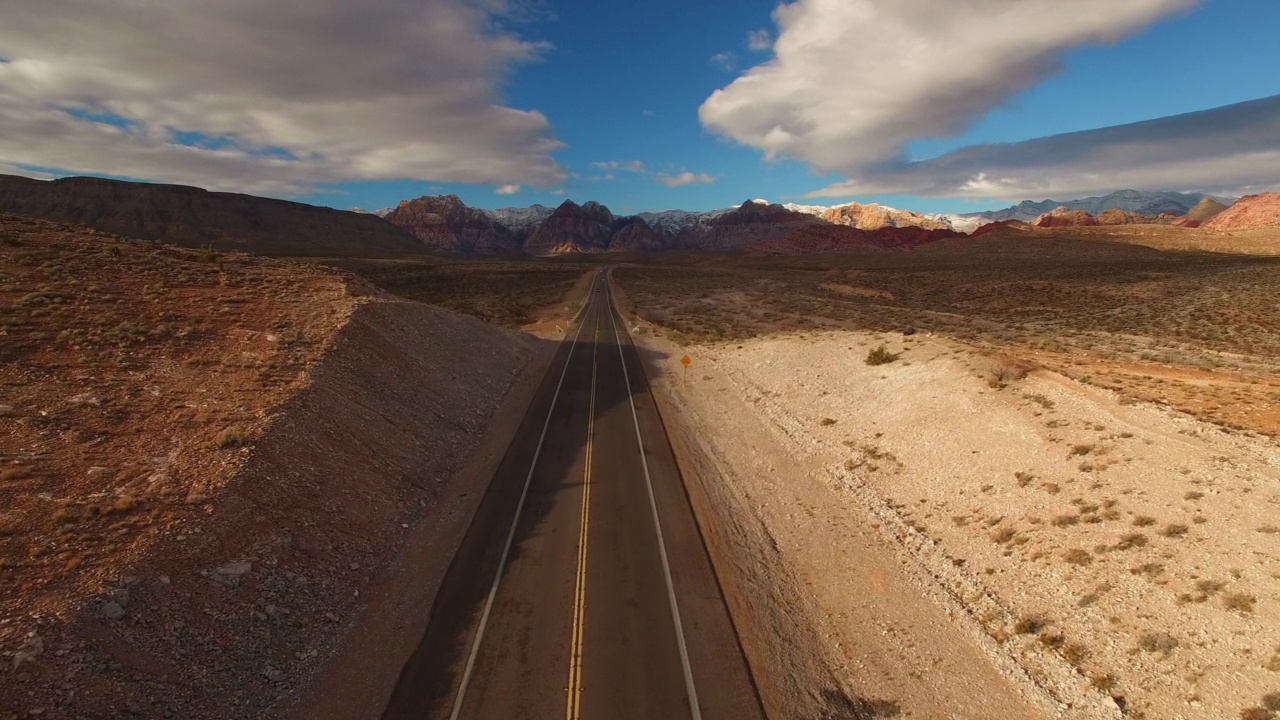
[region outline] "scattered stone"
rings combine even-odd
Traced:
[[[236,578],[249,572],[252,570],[252,563],[241,561],[231,563],[218,568],[216,572],[220,575]]]
[[[121,618],[126,614],[124,609],[117,601],[112,600],[107,602],[102,606],[101,613],[106,619],[113,620],[117,620]]]
[[[37,634],[30,637],[21,649],[13,654],[13,670],[16,671],[24,665],[30,663],[34,662],[43,650],[43,639]]]

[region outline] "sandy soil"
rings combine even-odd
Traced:
[[[1228,718],[1251,708],[1262,718],[1280,698],[1280,526],[1280,446],[1272,439],[1226,429],[1041,369],[1020,380],[1016,362],[983,356],[950,339],[844,331],[776,335],[724,344],[677,347],[644,323],[636,337],[661,358],[651,371],[676,425],[686,426],[691,449],[711,466],[696,472],[715,493],[728,530],[760,528],[729,539],[729,572],[761,601],[735,612],[770,615],[762,583],[794,587],[793,607],[774,615],[810,614],[808,635],[822,646],[776,651],[774,667],[826,666],[850,698],[880,702],[910,718],[1072,717]],[[791,678],[810,687],[775,688],[775,703],[801,706],[823,681],[798,669]],[[868,350],[883,343],[901,359],[878,367],[864,363]],[[694,359],[686,374],[674,362],[685,352]]]

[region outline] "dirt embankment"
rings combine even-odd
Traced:
[[[0,519],[0,572],[7,589],[0,599],[0,647],[9,665],[0,684],[0,717],[279,717],[294,705],[340,646],[411,624],[424,609],[387,604],[403,595],[395,568],[406,547],[446,562],[487,477],[478,470],[503,423],[489,424],[504,402],[516,404],[546,352],[535,338],[440,309],[387,296],[346,274],[240,255],[219,256],[99,235],[51,223],[11,220],[0,245],[0,293],[6,293],[5,361],[0,369],[0,437],[7,504]],[[398,664],[387,652],[362,666],[367,688],[394,682]],[[430,593],[430,563],[414,578]],[[390,624],[368,623],[375,608]]]
[[[763,628],[764,636],[746,639],[754,671],[773,710],[796,708],[804,718],[851,706],[872,718],[900,712],[912,717],[1222,718],[1265,709],[1279,697],[1280,554],[1273,512],[1280,503],[1280,450],[1271,439],[1225,429],[1040,370],[1027,378],[952,341],[850,332],[786,334],[735,343],[676,347],[644,323],[637,338],[667,364],[650,369],[695,494],[709,498],[699,509],[732,592],[739,626]],[[871,367],[863,359],[883,341],[898,361]],[[694,359],[685,382],[671,360],[687,353]]]

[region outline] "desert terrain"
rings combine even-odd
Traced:
[[[858,254],[825,252],[845,235],[816,238],[810,225],[754,241],[744,250],[571,254],[558,258],[338,252],[340,233],[298,259],[296,246],[262,245],[282,258],[118,236],[110,230],[7,215],[0,217],[0,459],[8,502],[0,513],[0,649],[11,668],[0,688],[3,717],[379,717],[426,630],[434,601],[566,333],[614,293],[649,380],[686,492],[762,707],[770,718],[1269,718],[1280,708],[1280,529],[1280,346],[1274,230],[1213,231],[1165,225],[999,228],[979,236],[912,241],[856,235]],[[610,294],[590,291],[606,275]]]
[[[421,598],[431,595],[496,461],[482,450],[507,431],[501,415],[519,416],[549,357],[537,338],[386,293],[352,274],[315,264],[182,248],[27,218],[0,218],[0,393],[0,458],[6,502],[0,514],[0,642],[6,665],[0,688],[0,717],[278,717],[311,693],[315,677],[352,636],[378,638],[381,653],[419,619]],[[343,685],[352,692],[393,681],[403,659],[381,667],[363,657],[348,665]]]
[[[736,568],[758,613],[801,614],[845,682],[845,695],[884,703],[886,717],[997,717],[992,707],[975,700],[966,657],[976,650],[1046,716],[1181,718],[1270,717],[1280,703],[1280,604],[1280,541],[1275,519],[1280,497],[1280,382],[1274,302],[1280,267],[1255,257],[1155,252],[1128,239],[1054,229],[1028,238],[988,237],[983,257],[939,246],[887,263],[881,258],[710,259],[697,264],[620,267],[613,272],[636,318],[636,338],[662,358],[692,357],[687,372],[669,360],[652,368],[693,464],[702,463],[707,489],[730,546],[756,540],[761,557]],[[794,598],[763,586],[796,588]]]

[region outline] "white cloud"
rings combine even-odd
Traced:
[[[885,163],[866,176],[830,186],[805,197],[849,197],[865,195],[907,193],[933,196],[1014,199],[1054,197],[1061,198],[1103,194],[1120,189],[1159,190],[1192,190],[1237,195],[1280,189],[1280,95],[1268,98],[1138,123],[1042,138],[1018,143],[972,146],[925,161]]]
[[[646,165],[641,161],[635,159],[630,161],[609,161],[595,162],[591,163],[592,167],[602,170],[613,171],[623,171],[642,174],[646,172]]]
[[[721,52],[712,56],[708,61],[727,71],[733,71],[736,67],[736,59],[733,53],[725,52]]]
[[[763,151],[768,159],[796,158],[820,172],[839,172],[855,178],[879,163],[901,159],[903,146],[915,139],[954,136],[972,121],[1057,69],[1059,53],[1082,44],[1111,42],[1199,0],[1073,0],[1067,8],[1061,0],[799,0],[778,6],[773,15],[779,28],[772,59],[745,72],[732,83],[710,95],[698,112],[704,127]]]
[[[673,188],[696,183],[711,183],[715,182],[716,178],[705,172],[696,174],[688,171],[684,171],[674,175],[670,174],[660,173],[656,176],[657,180],[669,188]]]
[[[105,4],[92,0],[10,0],[0,5],[0,55],[12,61],[0,64],[0,162],[57,169],[64,172],[112,174],[252,192],[294,194],[328,182],[410,178],[440,181],[550,186],[566,177],[550,154],[561,147],[543,114],[502,106],[497,90],[513,64],[537,60],[546,48],[496,28],[500,17],[529,6],[501,0],[368,0],[355,6],[341,0],[316,0],[300,5],[282,0],[234,0],[212,3],[189,0],[148,0]],[[93,116],[123,121],[94,122]]]
[[[494,193],[500,195],[513,195],[519,193],[523,187],[519,184],[507,184],[495,188]]]
[[[754,51],[767,51],[772,47],[773,41],[770,31],[766,29],[748,31],[748,37],[747,42],[748,48]]]

